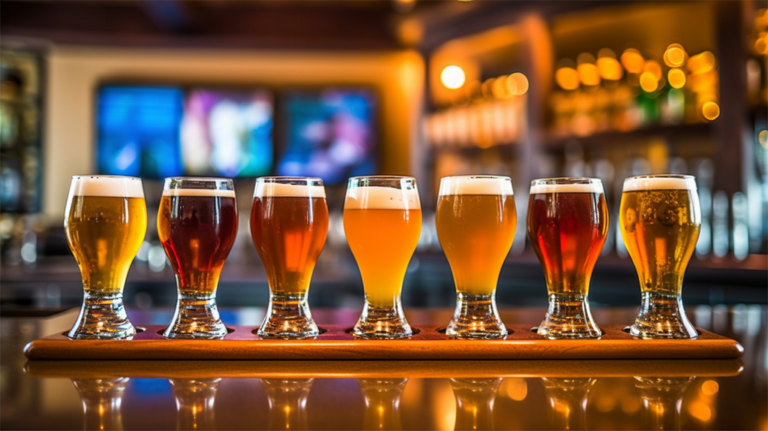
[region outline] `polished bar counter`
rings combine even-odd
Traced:
[[[746,349],[740,360],[604,360],[490,361],[481,359],[466,361],[27,361],[22,351],[25,344],[40,337],[67,330],[76,317],[75,310],[53,313],[4,314],[1,320],[0,429],[438,429],[768,429],[768,314],[765,307],[754,305],[688,307],[688,314],[696,326],[736,339]],[[453,310],[409,309],[405,313],[413,326],[446,324]],[[227,325],[257,325],[263,316],[263,308],[223,309],[222,316]],[[595,321],[603,325],[632,323],[635,308],[594,308]],[[539,308],[502,309],[504,323],[536,325],[545,312]],[[317,310],[313,313],[318,324],[354,325],[358,310]],[[129,313],[138,325],[161,324],[171,321],[172,309]]]

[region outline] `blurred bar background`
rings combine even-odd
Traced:
[[[266,277],[250,238],[248,223],[254,177],[273,174],[321,176],[326,184],[331,220],[330,236],[315,273],[309,299],[312,307],[362,307],[363,293],[358,270],[345,241],[341,219],[347,177],[364,174],[403,174],[417,177],[425,214],[421,240],[406,277],[403,300],[406,307],[452,307],[455,287],[435,231],[434,210],[440,176],[464,174],[502,174],[513,178],[519,221],[516,239],[500,278],[497,299],[502,306],[546,305],[543,274],[524,233],[529,181],[550,176],[591,176],[603,179],[612,218],[609,240],[592,278],[592,305],[638,305],[640,291],[637,278],[616,227],[623,178],[646,173],[696,174],[703,215],[701,236],[684,284],[686,304],[766,303],[768,258],[768,16],[763,1],[618,2],[434,1],[411,0],[311,1],[120,0],[116,1],[3,1],[0,17],[0,284],[2,309],[78,307],[83,296],[79,272],[63,236],[63,213],[72,174],[130,174],[143,177],[151,227],[127,280],[126,301],[134,309],[174,306],[176,285],[153,225],[165,175],[207,175],[235,177],[241,217],[238,239],[224,269],[218,296],[220,307],[265,306],[268,299]]]

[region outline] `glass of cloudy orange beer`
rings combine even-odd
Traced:
[[[592,318],[587,298],[592,272],[605,242],[608,228],[608,212],[601,180],[592,178],[551,178],[531,181],[527,224],[528,236],[544,271],[549,297],[549,306],[545,319],[538,327],[537,333],[549,339],[572,338],[598,338],[603,334]]]
[[[422,214],[416,181],[413,177],[393,176],[368,176],[349,178],[343,217],[345,235],[361,272],[365,294],[365,305],[361,316],[352,333],[355,337],[371,339],[393,339],[412,336],[412,330],[403,313],[401,302],[401,292],[406,269],[415,250],[421,233]]]
[[[448,176],[441,179],[436,215],[436,224],[439,241],[451,267],[457,291],[457,304],[453,318],[446,329],[446,334],[453,338],[501,338],[507,335],[507,331],[498,314],[495,299],[496,288],[500,271],[514,239],[517,219],[512,183],[508,176]]]
[[[233,181],[229,179],[211,178],[166,178],[157,218],[158,236],[176,276],[178,295],[176,310],[171,323],[163,334],[167,338],[189,338],[220,339],[228,333],[220,318],[216,303],[216,293],[221,271],[235,241],[238,225],[238,216]]]
[[[325,190],[321,179],[302,177],[261,177],[256,180],[250,223],[252,239],[266,269],[270,292],[270,301],[266,315],[258,331],[259,337],[292,339],[311,338],[319,335],[319,330],[312,317],[307,300],[310,282],[317,260],[323,249],[328,232],[329,222]]]

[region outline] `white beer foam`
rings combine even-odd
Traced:
[[[108,197],[124,197],[143,198],[144,194],[141,179],[133,177],[101,176],[77,176],[73,178],[70,189],[70,196],[85,196]]]
[[[254,192],[254,197],[273,197],[277,196],[286,197],[307,197],[326,198],[325,188],[321,185],[310,185],[302,184],[296,185],[270,182],[260,181],[257,180]]]
[[[163,196],[176,196],[205,197],[220,197],[235,198],[235,191],[233,190],[198,189],[192,189],[175,188],[171,189],[165,189],[163,192]]]
[[[531,185],[530,194],[564,193],[597,193],[601,194],[604,193],[603,187],[601,182],[596,183],[582,184],[545,184]]]
[[[626,178],[623,185],[623,192],[633,191],[656,190],[697,190],[695,179],[692,177],[684,177],[680,178],[670,177],[642,177],[638,178]]]
[[[405,190],[396,188],[371,186],[372,187],[354,187],[348,189],[345,202],[345,209],[382,209],[405,210],[420,210],[420,201],[417,189]]]
[[[467,177],[457,176],[455,177],[445,177],[441,179],[439,195],[443,196],[450,195],[500,195],[504,196],[513,195],[513,189],[511,181],[506,177],[493,178],[489,177]]]

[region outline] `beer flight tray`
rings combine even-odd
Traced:
[[[411,338],[395,340],[360,340],[349,334],[350,327],[329,325],[324,327],[324,332],[315,339],[301,340],[259,339],[254,326],[231,326],[229,334],[222,340],[168,340],[161,335],[166,326],[146,326],[130,340],[71,340],[62,332],[29,343],[24,350],[29,360],[311,360],[536,360],[573,359],[733,359],[741,356],[743,348],[737,341],[714,333],[698,329],[699,338],[691,340],[660,339],[646,340],[636,339],[626,332],[624,326],[616,325],[600,326],[605,334],[599,339],[577,340],[545,340],[532,331],[531,325],[513,324],[506,326],[510,332],[506,339],[486,340],[450,340],[438,326],[423,325],[413,329],[415,333]]]

